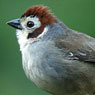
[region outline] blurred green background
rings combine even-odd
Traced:
[[[15,33],[15,29],[14,29],[6,24],[7,21],[20,17],[26,9],[32,6],[32,5],[43,4],[47,6],[49,6],[50,9],[52,9],[53,13],[67,25],[71,28],[75,30],[77,30],[83,32],[92,36],[95,37],[95,0],[0,0],[0,95],[49,95],[49,94],[43,91],[42,91],[37,87],[29,80],[26,77],[22,68],[21,59],[21,55],[19,49],[19,45],[18,45]]]

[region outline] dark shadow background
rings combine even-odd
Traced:
[[[12,28],[6,24],[7,21],[20,17],[26,9],[32,6],[32,5],[43,4],[47,6],[49,6],[50,9],[52,9],[53,13],[67,25],[71,28],[85,33],[94,37],[95,37],[95,0],[0,0],[0,95],[50,95],[43,91],[42,91],[38,88],[31,82],[26,77],[22,68],[21,60],[21,56],[15,33],[15,29]]]

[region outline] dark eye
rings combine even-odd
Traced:
[[[32,21],[28,21],[27,24],[28,27],[30,28],[34,26],[34,22]]]

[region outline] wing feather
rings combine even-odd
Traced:
[[[56,46],[61,49],[65,50],[66,52],[74,54],[73,55],[73,57],[77,57],[79,60],[87,62],[95,63],[95,39],[94,38],[82,33],[69,29],[67,31],[67,37],[64,38],[64,36],[58,40],[56,40]]]

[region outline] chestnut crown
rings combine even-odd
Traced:
[[[38,17],[42,24],[49,25],[47,24],[51,25],[55,23],[56,19],[56,17],[52,15],[50,9],[49,11],[48,7],[41,5],[38,5],[34,6],[26,10],[23,16],[32,16],[30,15],[37,16]]]

